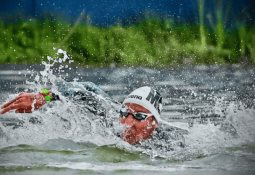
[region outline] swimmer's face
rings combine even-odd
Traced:
[[[134,144],[138,142],[146,139],[150,137],[155,129],[157,128],[157,123],[153,115],[148,115],[148,117],[144,120],[139,120],[135,118],[134,117],[132,114],[128,114],[128,116],[122,116],[120,119],[120,123],[126,126],[127,128],[123,131],[122,136],[123,140],[124,140],[131,144]],[[147,109],[139,105],[132,103],[127,103],[126,105],[130,113],[136,113],[138,112],[150,114],[150,111]]]

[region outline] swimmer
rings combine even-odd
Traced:
[[[148,139],[152,137],[160,122],[165,122],[160,118],[160,114],[162,110],[162,97],[159,92],[152,88],[147,86],[136,89],[132,92],[125,98],[123,102],[120,110],[118,110],[120,116],[119,119],[120,123],[125,126],[124,129],[120,135],[122,139],[130,144],[135,144]],[[37,93],[22,93],[12,100],[6,103],[1,106],[0,115],[14,110],[17,113],[30,113],[34,110],[38,109],[47,103],[53,101],[60,100],[59,96],[44,88],[41,92]],[[88,89],[93,92],[102,90],[98,88],[90,88],[92,87],[96,87],[93,82],[91,87],[91,83]]]

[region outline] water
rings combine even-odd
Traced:
[[[79,85],[78,81],[92,81],[104,90],[114,101],[109,101],[108,97],[98,96],[97,98],[101,103],[96,114],[87,109],[89,104],[62,97],[63,101],[48,105],[39,111],[35,111],[31,114],[20,114],[10,113],[0,116],[0,174],[144,174],[195,174],[199,173],[208,174],[254,174],[255,170],[255,126],[254,109],[255,71],[253,67],[239,65],[182,67],[161,69],[135,68],[79,68],[62,66],[63,59],[54,64],[50,58],[53,67],[49,64],[33,66],[29,68],[22,66],[0,66],[1,103],[15,96],[21,91],[37,91],[45,84],[51,84],[53,89],[58,92],[59,88],[56,82],[63,79],[67,82],[74,82],[73,85]],[[187,129],[189,133],[183,135],[185,142],[185,147],[176,146],[173,139],[170,151],[162,140],[157,140],[152,143],[148,141],[136,146],[129,145],[116,136],[114,132],[119,127],[115,110],[118,106],[115,101],[121,102],[127,94],[134,89],[144,85],[149,85],[159,89],[164,99],[162,118],[175,126]],[[106,109],[107,120],[104,120],[99,111]],[[169,135],[177,134],[168,132]]]

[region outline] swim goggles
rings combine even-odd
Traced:
[[[130,113],[135,119],[140,120],[144,120],[148,117],[153,115],[149,113],[137,112],[130,112],[130,111],[127,107],[124,107],[120,108],[120,110],[116,111],[120,113],[120,117],[124,117],[122,116],[127,117]]]

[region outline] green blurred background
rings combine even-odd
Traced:
[[[88,4],[88,1],[80,1],[72,2],[70,6],[60,6],[65,2],[56,0],[53,9],[52,2],[35,0],[30,4],[32,8],[26,9],[25,3],[30,1],[1,1],[0,42],[0,64],[10,63],[21,64],[36,64],[47,59],[47,56],[54,56],[58,48],[65,50],[74,60],[76,65],[85,66],[94,66],[98,67],[107,66],[121,66],[125,65],[130,66],[169,66],[183,64],[255,64],[255,27],[253,10],[250,10],[254,3],[248,0],[244,1],[233,1],[213,0],[209,2],[204,0],[197,0],[191,4],[185,4],[192,1],[168,0],[156,1],[150,0],[142,1],[137,6],[135,0],[125,5],[126,1],[120,0],[105,1],[102,6],[102,0],[94,1]],[[76,8],[76,13],[68,14],[68,9],[73,12]],[[61,13],[55,10],[60,7]],[[112,6],[118,1],[119,5]],[[91,10],[91,6],[96,6]],[[235,15],[238,11],[240,15]],[[173,9],[177,11],[177,15]]]

